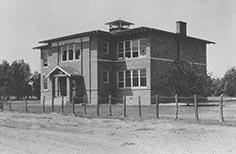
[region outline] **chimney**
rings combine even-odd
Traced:
[[[187,34],[187,25],[186,27],[187,23],[182,21],[177,21],[176,24],[176,33],[182,35],[186,36]]]

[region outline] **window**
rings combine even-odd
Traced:
[[[42,53],[43,67],[47,67],[48,65],[48,53]]]
[[[104,41],[103,44],[103,54],[108,54],[109,52],[109,43],[106,41]]]
[[[76,60],[80,59],[81,49],[81,48],[80,44],[75,44],[75,58]]]
[[[130,70],[118,71],[118,88],[128,88],[133,87],[131,88],[138,87],[146,87],[147,84],[145,83],[147,82],[146,79],[146,69],[142,69],[138,70]]]
[[[131,52],[130,41],[125,41],[125,58],[131,58]]]
[[[127,58],[135,58],[143,56],[146,56],[146,54],[147,40],[145,39],[139,39],[135,40],[132,40],[122,41],[118,43],[118,59],[123,59],[124,57]]]
[[[73,60],[74,56],[73,45],[69,45],[69,60]]]
[[[118,74],[118,86],[119,88],[123,88],[124,86],[124,71],[119,71]]]
[[[146,39],[141,39],[140,42],[140,54],[141,56],[145,56],[146,54],[146,49],[147,43]]]
[[[132,57],[134,58],[139,56],[138,51],[139,53],[138,44],[138,40],[132,40]]]
[[[140,84],[141,82],[140,86],[142,87],[145,87],[146,85],[146,70],[145,69],[141,69],[140,72]]]
[[[118,58],[121,59],[122,58],[123,60],[124,56],[124,46],[123,42],[119,42],[118,45]]]
[[[62,61],[67,61],[67,46],[62,46]]]
[[[126,82],[125,86],[127,87],[131,87],[131,71],[129,70],[127,71],[125,71],[125,84]]]
[[[109,83],[109,71],[105,70],[103,72],[103,83]]]
[[[48,88],[48,80],[44,75],[43,77],[43,90],[47,90]]]
[[[138,70],[133,70],[133,87],[138,87],[139,85],[139,79]]]

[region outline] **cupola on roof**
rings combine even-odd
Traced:
[[[130,25],[134,25],[134,23],[129,22],[119,19],[120,20],[116,20],[111,22],[105,23],[105,25],[109,25],[109,31],[112,32],[116,32],[128,29],[130,29]]]

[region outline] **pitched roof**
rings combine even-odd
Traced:
[[[146,27],[139,27],[137,28],[129,29],[121,31],[115,32],[114,31],[113,35],[116,36],[128,35],[136,33],[151,32],[157,32],[164,33],[172,35],[176,37],[176,36],[181,37],[190,38],[188,39],[193,39],[197,40],[202,41],[209,44],[215,44],[215,42],[210,41],[194,37],[188,36],[180,35],[176,33],[166,31],[152,28]]]
[[[129,22],[119,19],[120,20],[116,20],[111,22],[105,23],[105,25],[115,25],[113,26],[117,25],[124,26],[134,25],[134,23]]]
[[[91,31],[80,33],[69,35],[64,36],[50,39],[41,41],[38,43],[47,43],[59,41],[71,39],[81,37],[93,35],[99,34],[106,35],[112,35],[108,32],[99,30],[93,30],[95,31]]]
[[[73,76],[81,76],[81,73],[75,68],[71,66],[57,66],[55,67],[45,76],[48,77],[52,74],[57,70],[59,70],[64,73],[66,73],[64,74],[70,77]]]
[[[61,37],[49,39],[47,40],[41,41],[38,43],[47,43],[59,41],[71,39],[85,36],[89,36],[98,34],[110,36],[117,36],[128,35],[136,33],[151,32],[157,32],[170,34],[174,36],[177,36],[202,41],[209,44],[215,44],[215,42],[210,41],[203,39],[198,38],[189,36],[180,35],[176,33],[166,31],[152,28],[146,27],[137,27],[139,28],[128,29],[111,33],[109,32],[99,30],[91,31],[82,33],[72,34],[74,35],[69,35]],[[40,47],[35,47],[35,49],[40,49],[41,45]],[[42,47],[44,47],[43,45]]]

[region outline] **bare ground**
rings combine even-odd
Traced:
[[[59,114],[38,114],[10,112],[0,112],[0,154],[62,154],[66,153],[71,154],[153,154],[236,154],[236,128],[233,126],[217,124],[214,123],[210,124],[206,122],[191,122],[187,120],[179,120],[177,121],[165,119],[159,120],[154,119],[148,120],[141,120],[133,119],[125,120],[102,118],[84,118],[72,115],[66,116]]]

